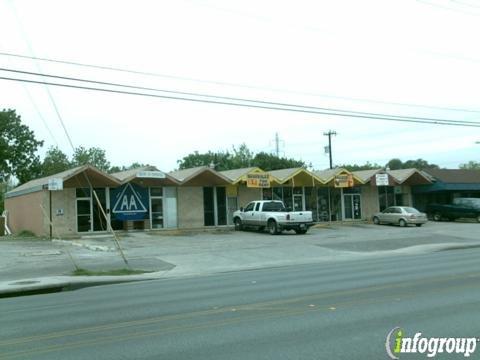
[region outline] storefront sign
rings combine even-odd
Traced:
[[[353,175],[351,174],[342,174],[344,175],[339,175],[335,176],[334,183],[334,187],[337,188],[344,188],[353,187],[354,185]]]
[[[160,171],[138,171],[136,175],[137,178],[165,178],[165,173],[164,173]]]
[[[48,180],[48,190],[55,191],[59,190],[63,190],[63,179],[61,178],[52,178]]]
[[[135,184],[128,183],[111,191],[111,206],[113,217],[117,220],[141,220],[148,217],[149,199],[148,189],[139,186]]]
[[[269,188],[270,186],[270,178],[268,174],[247,174],[247,187],[256,188]]]
[[[375,178],[377,187],[378,186],[388,186],[389,184],[388,174],[376,174]]]

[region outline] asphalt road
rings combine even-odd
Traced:
[[[272,359],[386,359],[385,340],[387,333],[395,326],[401,326],[408,336],[420,331],[426,336],[449,337],[480,337],[480,249],[466,249],[419,255],[399,256],[238,272],[191,278],[161,280],[90,288],[69,292],[0,300],[0,359]],[[402,359],[427,357],[401,354]],[[479,358],[480,352],[478,348],[471,358]],[[442,358],[464,358],[461,354]]]

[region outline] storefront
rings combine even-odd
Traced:
[[[153,167],[139,168],[113,174],[106,174],[91,166],[82,166],[49,177],[31,181],[7,193],[5,205],[9,213],[9,224],[13,231],[29,230],[39,235],[48,235],[54,233],[64,236],[96,232],[106,232],[110,223],[113,229],[127,231],[135,230],[186,229],[232,225],[233,213],[250,202],[261,199],[282,200],[292,211],[312,211],[314,222],[369,220],[373,214],[391,205],[412,205],[412,187],[431,183],[431,179],[415,169],[389,171],[384,169],[350,172],[346,168],[312,172],[303,168],[285,169],[266,172],[258,168],[246,168],[220,172],[205,166],[165,173]]]

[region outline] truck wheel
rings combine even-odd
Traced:
[[[276,221],[272,220],[271,219],[268,223],[268,228],[269,232],[271,235],[275,235],[279,233],[278,228]]]
[[[441,221],[442,217],[440,213],[435,213],[433,216],[433,220],[436,221]]]
[[[235,231],[241,231],[243,228],[242,222],[240,218],[236,217],[234,221]]]
[[[373,223],[377,225],[380,225],[380,221],[378,217],[374,216],[376,217],[373,217]]]
[[[296,234],[300,235],[302,234],[306,234],[307,232],[307,230],[303,229],[295,229]]]
[[[405,227],[407,224],[405,220],[404,219],[400,219],[399,222],[399,226],[401,227]]]

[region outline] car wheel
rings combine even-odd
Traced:
[[[424,224],[416,224],[417,227],[420,227]]]
[[[271,219],[268,223],[268,228],[269,232],[271,235],[275,235],[279,233],[278,231],[278,227],[276,221],[272,220]]]
[[[235,230],[237,231],[241,231],[243,228],[242,222],[240,218],[235,218],[234,222]]]
[[[380,221],[378,217],[374,216],[376,217],[373,217],[373,223],[377,225],[380,225]]]
[[[295,229],[296,234],[306,234],[307,232],[307,230],[303,229]]]
[[[440,213],[435,213],[433,216],[433,220],[436,221],[441,221],[442,217]]]
[[[399,226],[401,227],[405,227],[407,224],[405,220],[404,219],[400,219],[399,222]]]

